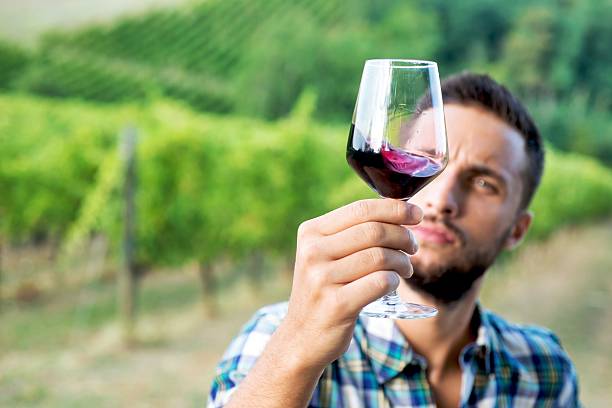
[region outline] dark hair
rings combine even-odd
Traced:
[[[448,77],[441,85],[443,100],[445,104],[451,104],[474,105],[479,106],[489,111],[520,132],[524,139],[528,163],[523,175],[525,183],[521,200],[521,208],[525,209],[529,204],[541,179],[544,161],[544,154],[542,142],[538,129],[524,105],[506,88],[495,81],[487,75],[481,75],[466,72]],[[431,107],[431,96],[425,96],[418,105],[417,112],[421,112]]]

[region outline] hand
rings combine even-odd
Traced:
[[[418,247],[415,239],[410,231],[401,225],[415,225],[421,221],[422,215],[420,208],[402,201],[387,199],[375,199],[355,202],[314,219],[305,222],[299,227],[294,277],[287,315],[281,326],[291,349],[287,354],[302,368],[320,370],[339,357],[348,347],[359,311],[366,305],[399,286],[400,276],[408,278],[413,274],[409,254],[414,254]]]

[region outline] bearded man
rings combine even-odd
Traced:
[[[539,132],[524,106],[505,88],[486,76],[467,73],[448,78],[442,85],[450,158],[446,169],[408,203],[395,200],[362,200],[303,223],[298,230],[296,263],[290,301],[261,309],[230,345],[218,367],[209,398],[209,407],[459,407],[478,406],[528,407],[535,406],[568,407],[579,406],[576,370],[554,334],[543,328],[512,324],[480,306],[478,298],[485,272],[501,252],[518,246],[533,220],[528,206],[541,178],[544,156]],[[363,307],[396,287],[402,298],[438,307],[438,317],[420,320],[393,320],[358,316]],[[427,131],[427,115],[421,115],[412,125]],[[424,98],[420,111],[430,108]]]

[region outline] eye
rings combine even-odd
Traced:
[[[475,177],[473,180],[475,187],[479,190],[484,192],[488,194],[496,194],[500,191],[499,190],[496,185],[485,178],[483,177]]]

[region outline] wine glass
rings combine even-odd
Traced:
[[[448,160],[448,151],[442,99],[437,63],[428,61],[389,59],[366,60],[363,72],[349,135],[346,157],[349,164],[362,179],[381,196],[406,201],[436,177],[444,168]],[[406,319],[434,317],[438,312],[434,307],[401,301],[395,290],[363,308],[361,314],[365,316]]]

